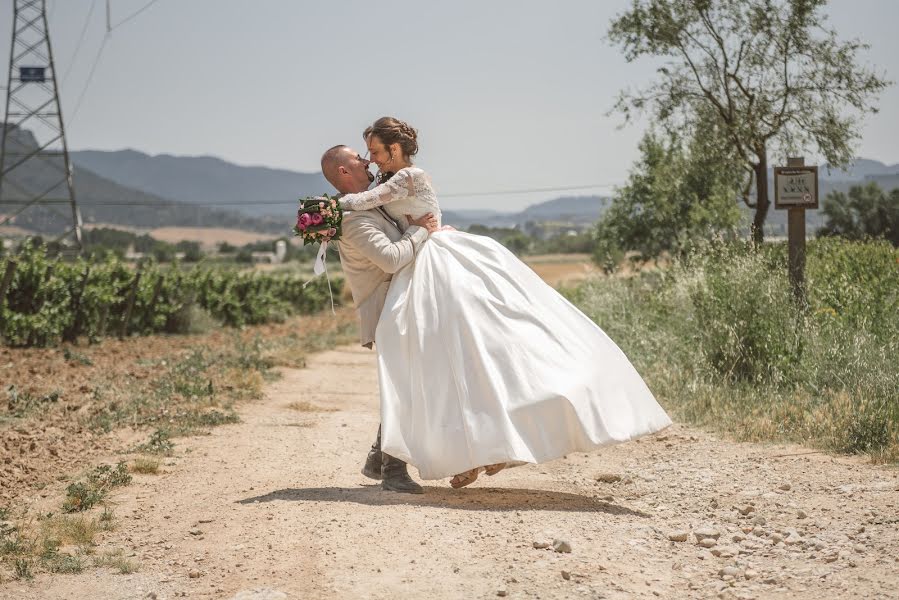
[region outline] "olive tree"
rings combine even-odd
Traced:
[[[621,47],[628,62],[651,56],[664,63],[657,68],[658,78],[643,90],[622,90],[615,107],[629,120],[634,112],[648,112],[665,127],[681,133],[697,129],[710,111],[745,171],[742,199],[753,211],[752,238],[760,243],[769,206],[768,171],[771,158],[808,150],[823,156],[833,166],[844,166],[853,159],[861,119],[867,112],[876,112],[875,98],[890,83],[859,61],[859,52],[869,47],[858,40],[843,41],[829,25],[823,11],[827,0],[633,0],[630,8],[613,19],[608,34],[611,42]]]

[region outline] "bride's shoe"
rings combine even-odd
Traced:
[[[455,489],[464,487],[476,481],[481,468],[476,468],[456,475],[450,480],[450,485]]]
[[[495,463],[497,464],[488,465],[484,467],[486,475],[491,476],[495,475],[507,467],[507,463]]]

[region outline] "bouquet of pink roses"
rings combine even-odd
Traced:
[[[339,240],[342,230],[342,212],[336,199],[325,194],[318,197],[301,199],[296,224],[293,230],[296,236],[302,236],[304,246],[316,242],[324,244],[331,241]]]

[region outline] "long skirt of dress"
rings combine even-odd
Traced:
[[[487,237],[445,230],[430,236],[413,262],[394,276],[376,332],[380,384],[383,452],[416,466],[423,479],[439,479],[481,466],[503,462],[538,463],[624,441],[662,429],[672,423],[619,347],[595,324],[503,246]]]

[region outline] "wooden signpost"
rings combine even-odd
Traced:
[[[805,166],[803,158],[788,158],[786,167],[774,167],[775,209],[788,209],[788,232],[789,276],[796,298],[805,304],[805,284],[804,277],[806,242],[806,229],[805,210],[818,208],[818,166]]]

